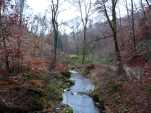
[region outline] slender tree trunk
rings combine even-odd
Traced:
[[[127,0],[125,0],[126,9],[128,18],[128,27],[129,37],[128,35],[129,39],[132,39],[132,35],[131,24],[131,20],[129,12]]]
[[[134,14],[134,4],[133,0],[131,0],[131,16],[132,30],[132,37],[133,43],[134,51],[136,51],[136,40],[135,31],[135,27]]]
[[[58,24],[57,19],[58,15],[59,11],[58,13],[59,4],[59,0],[53,1],[55,0],[51,0],[51,14],[52,12],[51,16],[51,20],[53,29],[53,33],[54,37],[53,35],[54,43],[54,54],[52,64],[53,64],[52,68],[56,65],[57,55],[58,40],[58,35],[59,33],[58,28]]]
[[[120,59],[122,59],[121,56],[120,50],[118,45],[117,34],[115,30],[113,33],[114,43],[115,49],[116,57],[118,68],[118,73],[120,74],[124,72],[122,60]]]
[[[150,4],[148,0],[146,0],[146,2],[148,6],[149,8],[150,6]]]
[[[111,10],[112,14],[112,19],[111,21],[108,13],[107,10],[105,3],[103,6],[104,10],[104,12],[108,22],[113,34],[113,41],[115,49],[116,61],[117,61],[118,71],[118,75],[124,74],[122,73],[125,72],[123,67],[122,60],[121,56],[120,49],[118,42],[117,35],[117,24],[116,20],[117,22],[116,11],[116,5],[117,1],[116,0],[112,0],[112,12]]]
[[[83,37],[84,35],[83,44],[83,50],[82,63],[83,65],[85,63],[87,51],[86,48],[87,50],[86,45],[87,47],[86,42],[87,44],[86,39],[86,35],[87,29],[85,25],[84,27],[84,33]]]
[[[114,8],[112,10],[112,14],[113,20],[112,18],[112,23],[113,27],[112,25],[113,30],[112,28],[113,34],[114,43],[115,49],[116,57],[118,68],[118,74],[120,74],[124,72],[122,61],[120,50],[117,37],[117,24],[116,20],[117,22],[116,17],[116,11],[114,6],[113,5]]]
[[[78,3],[79,3],[79,7],[80,11],[81,19],[83,26],[83,42],[82,55],[83,55],[82,58],[82,64],[84,64],[86,59],[87,51],[87,41],[86,37],[87,31],[87,27],[90,15],[91,7],[92,3],[91,5],[91,0],[87,1],[89,2],[87,4],[85,0],[84,3],[83,7],[82,5],[82,0],[79,0]],[[82,10],[84,7],[84,13]]]
[[[58,32],[55,28],[54,33],[54,61],[56,64],[57,56],[57,52],[58,40]]]

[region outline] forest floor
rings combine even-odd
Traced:
[[[62,95],[65,89],[70,87],[74,83],[68,79],[70,78],[69,67],[65,64],[57,64],[53,70],[49,71],[48,66],[49,62],[46,60],[33,58],[31,64],[31,68],[25,71],[14,76],[9,76],[6,78],[0,78],[0,109],[1,113],[31,113],[37,111],[41,111],[44,113],[73,113],[72,109],[68,106],[61,104],[62,100]],[[91,95],[96,103],[96,104],[101,110],[105,109],[107,113],[150,113],[151,109],[151,62],[140,63],[139,59],[133,63],[136,65],[129,64],[129,68],[126,68],[128,72],[137,75],[138,70],[142,69],[144,71],[140,77],[136,76],[129,76],[128,80],[124,80],[122,81],[117,78],[123,75],[117,75],[116,71],[117,67],[107,64],[88,64],[77,66],[78,70],[91,79],[96,86],[95,90]],[[133,73],[134,69],[136,72]]]
[[[90,95],[93,97],[97,104],[100,109],[102,109],[102,106],[99,105],[104,105],[104,107],[106,111],[106,113],[150,113],[151,111],[151,62],[148,62],[143,65],[143,67],[141,64],[141,68],[143,68],[144,72],[141,78],[133,77],[130,79],[122,81],[117,78],[122,75],[117,75],[115,66],[99,64],[95,65],[96,64],[91,64],[87,65],[79,66],[79,68],[81,71],[83,73],[93,81],[96,86],[96,88],[94,92]],[[130,69],[135,69],[135,66],[131,66]]]
[[[32,68],[23,72],[13,76],[9,76],[6,78],[1,78],[0,81],[0,113],[30,113],[34,112],[51,113],[72,113],[72,111],[70,107],[63,105],[61,105],[63,90],[71,86],[74,83],[68,79],[71,77],[66,66],[66,65],[61,64],[57,65],[55,69],[51,71],[48,71],[48,63],[44,60],[40,59],[35,61],[35,59],[32,60]]]

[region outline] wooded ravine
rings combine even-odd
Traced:
[[[151,113],[151,18],[151,0],[36,0],[0,0],[0,113]]]

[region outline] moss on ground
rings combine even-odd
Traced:
[[[73,81],[69,80],[70,77],[66,75],[62,75],[58,73],[54,74],[50,77],[48,85],[48,97],[49,103],[51,107],[56,107],[54,106],[62,101],[62,95],[64,91],[64,89],[66,89],[73,85],[74,83]]]
[[[73,111],[71,107],[68,106],[64,108],[61,112],[62,113],[73,113]]]
[[[42,72],[37,73],[29,72],[25,72],[23,75],[23,77],[26,83],[29,84],[29,82],[35,91],[32,95],[32,100],[34,107],[35,111],[38,107],[38,110],[47,109],[45,108],[55,109],[56,106],[61,103],[62,99],[62,95],[64,91],[64,89],[66,89],[72,86],[75,83],[71,80],[70,79],[70,72],[65,72],[61,73],[57,72],[52,73]],[[56,113],[73,113],[71,107],[66,106],[60,109],[62,110]],[[44,86],[46,87],[39,87],[37,86],[41,86],[41,82],[39,81],[43,81],[45,85]]]

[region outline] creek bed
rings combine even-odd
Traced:
[[[68,105],[72,107],[74,113],[99,113],[99,111],[97,107],[96,107],[94,102],[92,98],[89,95],[90,92],[94,90],[95,87],[94,86],[89,79],[83,76],[77,72],[75,71],[71,71],[71,77],[70,79],[74,81],[75,84],[69,89],[65,91],[64,90],[63,97],[63,104],[64,104]]]

